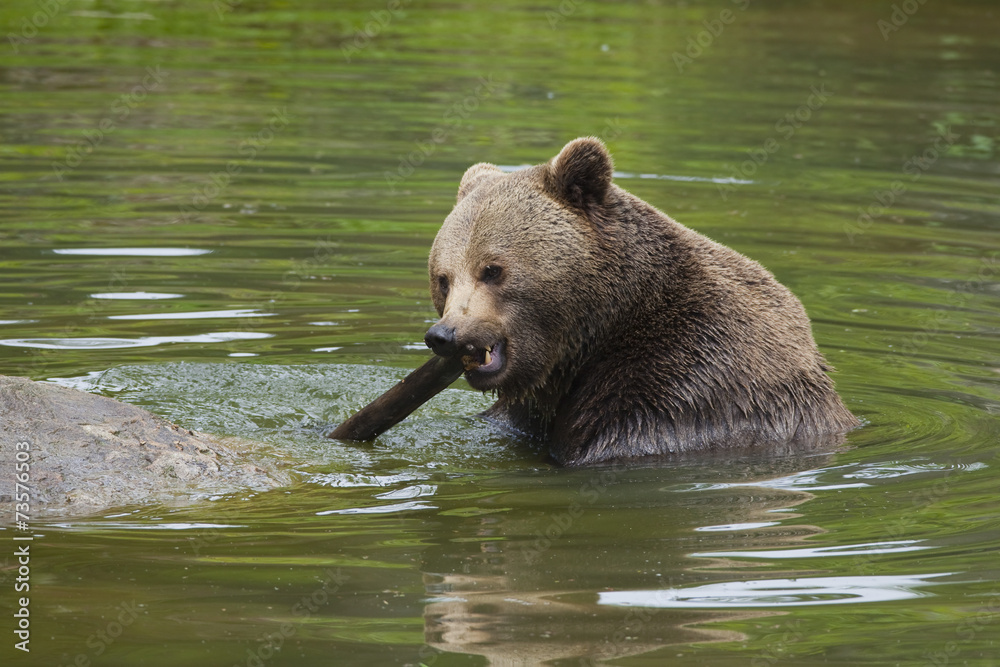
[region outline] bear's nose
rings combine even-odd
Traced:
[[[435,354],[446,357],[451,357],[457,355],[458,349],[455,328],[443,324],[439,322],[431,327],[425,335],[425,343]]]

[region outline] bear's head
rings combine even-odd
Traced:
[[[440,320],[430,328],[424,340],[439,356],[463,356],[467,380],[476,389],[496,392],[515,401],[530,398],[567,372],[567,366],[594,335],[595,309],[603,309],[610,295],[605,275],[614,259],[607,247],[607,234],[600,233],[612,192],[613,161],[603,143],[592,137],[572,140],[548,163],[507,173],[488,163],[471,166],[461,180],[456,205],[436,236],[429,257],[430,289]]]

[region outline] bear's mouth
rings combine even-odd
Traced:
[[[478,349],[472,346],[468,346],[468,353],[463,355],[461,359],[467,372],[485,373],[494,373],[500,370],[504,364],[504,347],[502,341],[499,341],[488,348],[482,348]]]

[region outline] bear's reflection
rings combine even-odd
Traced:
[[[538,664],[563,659],[579,659],[583,664],[648,652],[674,644],[740,639],[735,632],[687,627],[694,623],[748,616],[731,612],[690,614],[657,609],[623,609],[597,605],[593,595],[557,589],[532,592],[513,592],[506,577],[471,577],[460,574],[427,577],[428,592],[440,591],[425,608],[425,640],[429,646],[442,651],[485,656],[494,666]]]
[[[726,478],[733,481],[680,494],[664,489],[664,470],[633,470],[615,478],[598,501],[573,513],[568,508],[531,512],[500,512],[456,523],[454,541],[425,553],[424,584],[428,598],[424,609],[425,643],[419,662],[432,666],[440,652],[480,655],[496,666],[551,663],[586,664],[700,642],[741,640],[738,632],[710,627],[714,622],[775,614],[768,611],[722,608],[703,610],[598,605],[598,593],[609,590],[639,590],[685,588],[708,582],[743,578],[750,563],[690,556],[725,543],[728,549],[788,548],[821,529],[794,523],[799,515],[786,511],[812,497],[808,492],[754,485],[760,471],[750,468]],[[653,489],[669,502],[637,504]],[[531,499],[532,507],[545,506],[544,500]],[[643,535],[633,534],[640,525]]]

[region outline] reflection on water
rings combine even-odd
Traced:
[[[218,319],[273,316],[275,313],[264,313],[250,309],[242,310],[222,310],[190,312],[137,314],[108,316],[109,320],[147,320],[170,319]]]
[[[779,525],[778,522],[753,522],[751,523],[739,523],[725,524],[713,526],[704,526],[695,528],[696,531],[704,532],[750,530],[760,528],[764,528]]]
[[[215,343],[268,338],[273,334],[254,332],[214,332],[188,336],[144,336],[133,339],[113,338],[45,338],[0,340],[0,345],[15,347],[24,347],[42,349],[61,349],[65,350],[84,349],[115,349],[133,347],[148,347],[171,343]],[[148,319],[163,319],[154,317]],[[189,319],[187,318],[171,318],[175,319]]]
[[[185,296],[184,294],[178,294],[151,292],[104,292],[102,293],[95,293],[90,295],[91,298],[100,299],[125,299],[148,300],[170,299],[181,298]]]
[[[617,591],[600,593],[599,604],[661,608],[718,608],[741,607],[767,608],[812,605],[845,604],[902,600],[921,596],[920,588],[934,583],[926,580],[949,575],[951,572],[925,575],[823,577],[715,583],[686,589],[664,589],[652,591]]]
[[[730,611],[681,620],[666,614],[657,614],[658,609],[621,613],[610,606],[562,599],[573,595],[561,590],[514,593],[508,591],[509,582],[503,577],[473,579],[459,575],[431,576],[425,578],[428,593],[446,592],[430,598],[424,610],[425,642],[438,651],[484,656],[490,665],[546,664],[560,660],[572,660],[578,664],[640,655],[679,644],[739,641],[741,634],[720,629],[690,627],[692,621],[707,623],[738,617]]]
[[[198,523],[171,523],[159,522],[151,524],[145,523],[131,523],[124,521],[77,521],[70,523],[51,523],[53,527],[78,530],[97,529],[130,530],[210,530],[232,528],[245,528],[246,526],[234,524]],[[115,519],[131,516],[131,513],[105,515],[104,519]]]
[[[141,506],[39,527],[32,560],[32,656],[40,664],[165,665],[506,665],[609,660],[636,665],[994,664],[997,620],[996,442],[1000,442],[998,110],[1000,59],[994,6],[970,0],[923,4],[892,32],[879,31],[893,9],[868,2],[736,3],[729,24],[712,3],[402,3],[397,12],[380,2],[209,3],[180,0],[132,8],[11,0],[0,3],[6,50],[0,66],[0,372],[54,381],[137,403],[189,428],[267,442],[293,461],[300,481],[286,489],[215,498],[190,508]],[[710,459],[587,470],[553,470],[538,450],[472,417],[492,402],[460,381],[373,443],[331,443],[321,434],[398,381],[429,354],[421,341],[434,312],[427,294],[426,254],[466,167],[481,160],[516,167],[549,159],[568,139],[598,134],[610,144],[620,184],[685,224],[761,262],[802,299],[847,405],[866,422],[839,451],[811,455]],[[133,601],[138,617],[111,642],[95,639]],[[0,559],[0,607],[7,604],[16,570]],[[807,106],[813,90],[825,91],[822,105]]]
[[[366,507],[348,508],[317,512],[317,516],[324,516],[332,514],[382,514],[413,511],[418,510],[437,509],[437,506],[422,502],[406,502],[384,505],[378,505]]]
[[[932,547],[924,546],[915,546],[918,540],[904,540],[892,542],[878,542],[863,544],[791,549],[775,549],[755,551],[730,551],[691,553],[691,557],[742,557],[774,559],[802,558],[865,555],[899,553],[927,549]],[[747,524],[739,524],[738,530],[746,530]],[[751,527],[763,527],[776,524],[756,524]]]
[[[209,254],[213,250],[203,249],[181,248],[157,248],[153,247],[131,248],[84,248],[62,249],[52,249],[52,252],[58,255],[109,256],[152,257],[176,257],[195,256]]]

